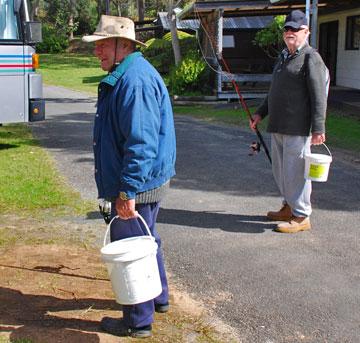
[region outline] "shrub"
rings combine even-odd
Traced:
[[[177,33],[179,40],[185,39],[186,38],[193,37],[192,35],[183,31],[177,30]],[[169,32],[165,34],[162,39],[167,40],[165,41],[170,41],[170,43],[172,39],[171,35],[171,32]]]
[[[276,16],[269,26],[257,32],[254,39],[253,44],[258,46],[262,48],[267,55],[272,58],[276,58],[284,47],[283,36],[283,27],[285,20],[285,15]]]
[[[42,43],[37,44],[37,51],[43,53],[53,53],[64,52],[69,45],[68,39],[65,33],[61,33],[49,24],[44,23],[42,27],[42,33],[43,39]]]
[[[183,59],[178,67],[174,67],[171,72],[169,78],[169,86],[171,94],[184,95],[188,95],[201,94],[208,93],[210,89],[209,79],[210,73],[205,62],[197,57],[192,57],[188,56]]]
[[[146,42],[147,47],[142,49],[143,54],[150,62],[162,75],[167,74],[170,72],[171,65],[174,65],[174,57],[171,40],[171,34],[170,32],[166,34],[160,39],[158,38],[152,38]],[[197,55],[197,42],[195,37],[187,33],[178,30],[178,35],[179,39],[180,49],[183,56],[192,55]]]

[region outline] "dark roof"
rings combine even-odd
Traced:
[[[231,1],[233,0],[225,1],[226,0],[218,1],[201,1],[197,0],[184,8],[177,16],[181,19],[195,18],[196,12],[201,13],[211,12],[216,9],[222,9],[225,17],[247,16],[258,15],[275,15],[288,13],[293,9],[305,9],[305,0],[284,0],[274,3],[269,0],[243,0]],[[342,10],[360,7],[360,0],[318,0],[318,4],[319,14],[339,11]]]
[[[273,19],[273,16],[255,16],[251,17],[237,17],[231,18],[225,17],[223,21],[223,29],[260,29],[264,28],[270,24]],[[199,27],[199,19],[185,19],[183,20],[177,20],[177,28],[180,30],[197,30]],[[168,21],[167,12],[159,12],[158,14],[161,24],[165,30],[170,30],[169,19]]]

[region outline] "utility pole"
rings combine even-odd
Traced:
[[[110,0],[105,0],[105,14],[108,15],[110,14]]]
[[[310,45],[315,48],[317,48],[317,33],[318,15],[318,0],[313,0],[312,3],[312,8],[311,27],[311,34],[310,41],[311,39]]]
[[[175,14],[174,8],[178,5],[180,1],[178,1],[174,6],[174,1],[170,0],[168,4],[168,13],[167,15],[170,26],[171,35],[172,41],[171,39],[173,49],[175,64],[177,67],[180,63],[181,61],[181,54],[179,41],[177,33],[176,12]]]
[[[310,25],[310,7],[311,3],[310,5],[310,0],[306,0],[306,11],[305,11],[308,24]]]

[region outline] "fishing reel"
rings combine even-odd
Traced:
[[[109,224],[111,220],[111,202],[107,201],[103,199],[100,199],[99,204],[99,209],[100,213],[103,217],[106,224]]]
[[[250,147],[250,151],[248,155],[251,156],[253,156],[257,154],[261,151],[261,143],[259,142],[253,141],[255,142],[252,142],[250,146],[248,147]]]

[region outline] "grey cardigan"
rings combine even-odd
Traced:
[[[282,53],[279,58],[273,70],[271,86],[268,94],[261,105],[256,112],[262,117],[269,116],[267,132],[303,136],[308,136],[310,132],[325,133],[325,123],[327,103],[328,77],[328,71],[321,57],[315,49],[314,49],[307,44],[294,54],[286,58],[286,54]]]

